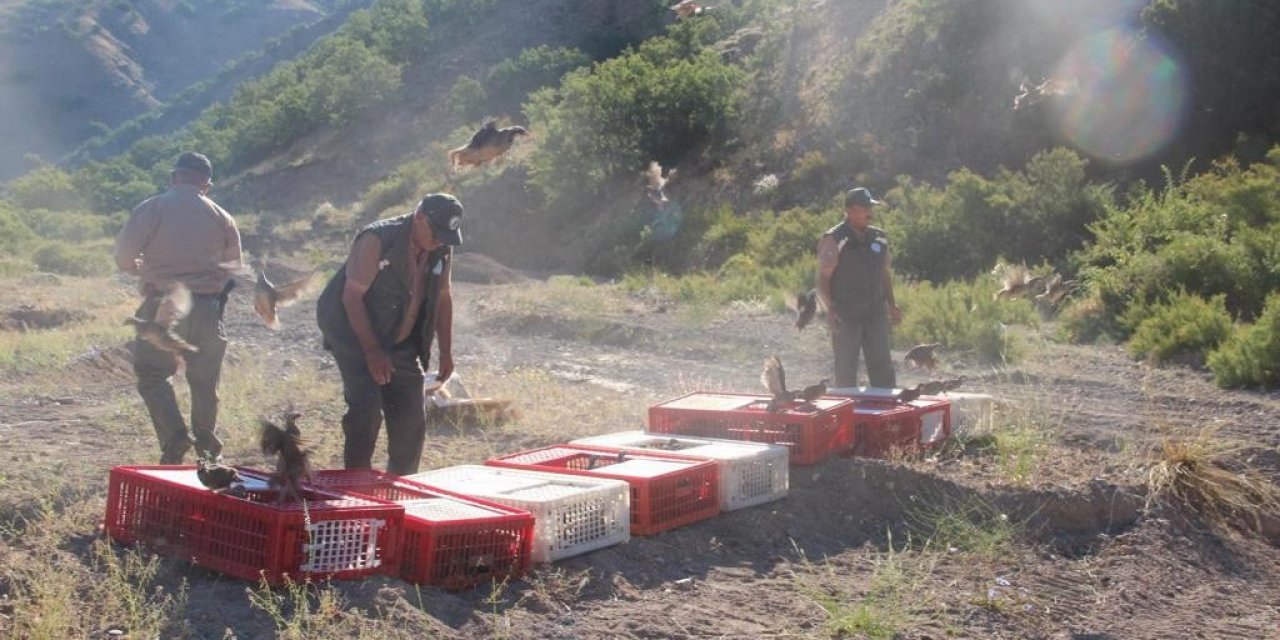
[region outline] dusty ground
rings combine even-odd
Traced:
[[[1183,369],[1157,369],[1133,362],[1115,347],[1063,347],[1029,331],[1027,361],[1003,370],[950,360],[943,373],[967,375],[966,390],[988,392],[1002,401],[997,424],[1037,435],[1024,464],[974,449],[936,459],[896,463],[838,458],[818,466],[793,468],[788,498],[547,566],[507,586],[451,594],[383,578],[331,584],[345,605],[328,623],[384,630],[366,637],[629,638],[894,637],[917,638],[1280,638],[1280,550],[1255,535],[1211,531],[1169,509],[1144,507],[1143,468],[1148,453],[1162,438],[1215,425],[1221,437],[1245,444],[1244,458],[1273,473],[1280,469],[1280,402],[1275,394],[1218,391],[1204,375]],[[642,426],[646,405],[696,389],[757,391],[761,356],[778,352],[796,383],[827,375],[827,345],[820,329],[797,334],[786,317],[746,305],[714,313],[564,278],[524,281],[486,259],[461,257],[455,295],[458,371],[476,393],[516,395],[525,418],[512,425],[440,430],[430,436],[424,468],[482,460],[497,453]],[[110,465],[152,463],[153,437],[128,373],[122,332],[107,332],[73,364],[52,374],[12,364],[0,387],[0,436],[5,442],[0,500],[9,514],[0,544],[0,632],[13,628],[33,602],[15,577],[22,563],[38,563],[39,536],[52,535],[59,563],[91,577],[102,570],[93,550]],[[319,347],[310,301],[283,311],[284,329],[273,334],[256,323],[240,291],[227,318],[232,342],[223,396],[229,459],[255,467],[264,462],[253,450],[250,417],[300,403],[323,467],[338,461],[337,374]],[[172,594],[186,586],[185,624],[165,628],[192,638],[271,638],[287,625],[250,603],[246,584],[173,560],[164,560],[154,582]],[[921,529],[929,514],[957,508],[972,516],[970,531]],[[130,309],[125,285],[108,283],[107,310]],[[42,283],[50,292],[77,282]],[[42,306],[58,306],[52,292]]]

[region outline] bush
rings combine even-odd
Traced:
[[[513,113],[537,89],[558,84],[562,77],[571,70],[588,65],[592,62],[591,57],[579,49],[567,48],[556,48],[546,45],[523,50],[517,57],[504,60],[492,68],[484,82],[484,90],[487,95],[490,114]]]
[[[58,274],[76,276],[92,276],[112,273],[111,260],[100,250],[91,250],[58,242],[49,242],[37,249],[31,258],[39,270]]]
[[[1224,388],[1245,388],[1260,387],[1266,389],[1280,387],[1280,294],[1273,293],[1267,300],[1264,310],[1256,323],[1238,328],[1220,347],[1209,355],[1208,364],[1217,384]]]
[[[1225,296],[1219,295],[1207,300],[1197,295],[1181,292],[1165,303],[1154,304],[1151,309],[1143,311],[1144,319],[1136,324],[1128,345],[1129,352],[1136,358],[1146,357],[1156,362],[1176,361],[1198,366],[1204,363],[1206,355],[1226,339],[1231,332],[1232,320],[1225,307]]]
[[[20,217],[2,201],[0,201],[0,253],[12,255],[26,248],[31,240],[35,237],[30,228],[26,226]]]
[[[482,115],[488,99],[485,89],[479,81],[467,76],[460,76],[451,89],[448,103],[451,113],[459,119],[470,120]]]
[[[8,186],[8,198],[18,209],[61,209],[82,208],[83,201],[69,173],[53,165],[44,165],[11,181]]]
[[[1036,325],[1034,308],[1026,301],[994,301],[990,292],[996,288],[988,276],[970,281],[953,281],[940,286],[925,282],[908,284],[900,282],[895,284],[895,297],[904,314],[904,320],[893,332],[894,345],[902,349],[918,343],[941,342],[949,353],[969,353],[988,363],[1015,362],[1021,357],[1021,348],[1015,337],[1006,330],[1012,324]]]
[[[1113,314],[1109,312],[1099,293],[1094,292],[1089,295],[1071,299],[1057,315],[1056,326],[1056,334],[1061,339],[1074,344],[1094,343],[1105,339],[1114,342],[1122,340],[1128,333]]]
[[[32,210],[20,212],[19,216],[36,235],[45,240],[53,240],[77,244],[114,237],[121,227],[126,216],[123,212],[115,216],[109,216],[78,211],[63,211]]]

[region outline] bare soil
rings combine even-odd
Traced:
[[[1000,401],[997,422],[1033,417],[1047,440],[1031,474],[1013,481],[994,457],[975,451],[897,462],[844,458],[792,470],[789,497],[544,567],[506,586],[450,593],[383,578],[334,583],[352,615],[384,619],[411,636],[446,638],[687,638],[840,637],[823,602],[864,603],[885,574],[885,562],[899,562],[905,588],[894,638],[1280,638],[1280,550],[1263,535],[1210,529],[1190,514],[1147,502],[1142,473],[1150,450],[1164,438],[1216,424],[1222,437],[1242,443],[1253,466],[1280,473],[1280,399],[1277,395],[1219,390],[1200,371],[1153,368],[1130,360],[1119,348],[1061,346],[1032,331],[1026,361],[1005,369],[948,359],[941,375],[966,375],[965,390],[990,393]],[[643,426],[643,406],[696,389],[756,392],[763,355],[778,353],[796,384],[829,375],[828,345],[821,326],[797,333],[787,317],[747,306],[705,315],[650,296],[621,294],[617,289],[539,280],[504,267],[490,257],[462,255],[455,289],[457,369],[466,381],[500,387],[502,377],[533,371],[545,376],[555,396],[516,398],[527,414],[548,402],[582,402],[581,423],[557,432],[522,433],[518,424],[484,443],[465,429],[440,429],[431,434],[424,468],[482,460],[490,454]],[[52,508],[87,502],[102,509],[110,465],[151,463],[151,432],[132,386],[127,348],[107,344],[82,355],[67,372],[67,384],[37,392],[24,376],[8,375],[0,387],[0,437],[12,444],[0,453],[7,477],[61,475],[69,484]],[[236,293],[229,313],[230,359],[258,357],[270,364],[267,379],[306,371],[325,381],[338,378],[316,335],[310,301],[283,311],[284,329],[270,333],[256,323],[244,293]],[[198,638],[272,638],[276,623],[249,604],[244,583],[168,558],[157,582],[172,592],[187,584],[188,636]],[[927,546],[919,515],[940,505],[976,505],[1019,525],[1014,542],[994,553]],[[63,552],[85,558],[96,532],[84,529],[65,541]],[[328,414],[311,425],[312,434],[337,438],[336,416]],[[20,535],[0,544],[0,564],[23,554]],[[257,465],[250,442],[231,442],[227,454]],[[141,422],[125,432],[105,427],[123,412],[134,412]],[[20,510],[36,508],[18,500],[0,484],[0,502]],[[923,379],[917,372],[901,371],[903,384]],[[605,411],[598,403],[614,403],[630,412]],[[116,458],[111,451],[147,452]]]

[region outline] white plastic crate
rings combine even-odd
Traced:
[[[978,393],[958,392],[947,392],[945,397],[951,401],[950,409],[952,434],[957,437],[969,437],[991,432],[994,426],[994,399],[992,395]]]
[[[590,437],[574,440],[570,444],[602,446],[626,450],[655,451],[715,460],[720,464],[720,502],[722,510],[727,511],[756,505],[785,497],[789,487],[789,466],[788,450],[785,446],[737,441],[656,434],[635,430]]]
[[[528,511],[534,515],[534,536],[530,559],[536,563],[556,561],[628,541],[630,537],[630,488],[627,482],[620,480],[509,469],[477,465],[460,465],[411,475],[406,478],[426,485],[488,500]]]

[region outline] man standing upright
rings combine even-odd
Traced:
[[[818,292],[827,308],[834,355],[834,385],[841,387],[857,386],[859,353],[865,354],[870,387],[896,387],[896,379],[889,347],[890,325],[901,322],[902,314],[895,302],[890,265],[888,238],[882,230],[870,225],[873,207],[880,204],[867,188],[857,187],[845,193],[845,219],[825,233],[818,244]]]
[[[195,351],[182,351],[180,355],[160,349],[145,340],[137,340],[134,365],[138,390],[151,417],[161,450],[160,464],[180,464],[194,441],[199,458],[217,460],[223,446],[216,434],[220,371],[227,343],[223,322],[224,307],[233,282],[231,275],[242,263],[239,229],[231,215],[206,195],[211,187],[212,165],[202,153],[181,153],[171,173],[169,190],[137,205],[117,238],[114,257],[119,270],[139,276],[144,300],[135,315],[140,320],[153,320],[165,292],[179,282],[193,294],[190,313],[173,328],[173,332],[194,347]],[[187,429],[170,380],[177,370],[179,356],[186,359],[186,377],[191,393],[191,430]]]
[[[462,205],[450,194],[431,194],[424,197],[412,213],[372,223],[357,234],[345,263],[326,286],[317,303],[317,320],[327,348],[334,356],[342,379],[347,411],[342,420],[344,435],[344,467],[369,469],[384,415],[387,426],[388,472],[399,475],[417,473],[425,437],[424,370],[429,368],[432,339],[439,340],[439,381],[447,380],[453,372],[451,277],[452,248],[461,244]]]

